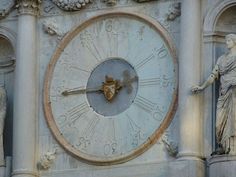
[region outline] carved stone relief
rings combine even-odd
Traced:
[[[13,0],[1,0],[0,3],[0,19],[5,18],[10,12],[13,8],[15,4],[15,1]]]
[[[174,20],[181,15],[181,3],[173,3],[175,4],[171,4],[169,8],[169,13],[167,15],[167,20],[172,21]]]
[[[48,170],[50,168],[54,161],[56,157],[56,150],[53,152],[48,152],[46,153],[42,156],[41,156],[40,160],[37,164],[38,169],[41,170]]]
[[[43,28],[44,32],[52,36],[56,35],[59,36],[60,39],[65,33],[66,32],[62,32],[59,28],[56,22],[52,20],[45,20],[43,23]]]
[[[21,15],[22,13],[31,14],[37,15],[39,11],[39,5],[40,5],[42,1],[40,0],[16,0],[16,7]]]
[[[53,3],[57,5],[60,9],[67,11],[77,11],[84,7],[88,4],[92,2],[94,0],[52,0]]]
[[[134,1],[139,3],[153,1],[158,1],[156,0],[128,0],[124,1],[112,0],[100,0],[102,1],[96,0],[98,1],[90,0],[50,0],[61,9],[65,11],[76,11],[80,10],[84,7],[93,2],[94,6],[95,6],[100,2],[104,3],[107,6],[114,6],[118,4],[119,2],[120,6],[122,4],[130,4],[130,1]],[[48,10],[51,8],[47,9]]]
[[[168,153],[171,157],[176,157],[178,153],[178,147],[177,143],[173,141],[170,137],[169,132],[168,134],[167,132],[163,135],[161,140],[165,147]]]
[[[117,0],[103,0],[104,4],[105,2],[107,6],[113,6],[117,4]]]

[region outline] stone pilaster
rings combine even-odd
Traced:
[[[17,0],[17,7],[19,11],[18,21],[18,25],[16,61],[15,75],[14,106],[13,136],[13,168],[12,177],[32,177],[37,176],[36,163],[36,132],[37,110],[37,84],[38,80],[37,73],[36,37],[36,23],[40,0]]]
[[[180,46],[179,69],[179,105],[180,129],[179,152],[178,156],[179,160],[190,161],[195,162],[196,166],[199,170],[196,170],[196,174],[191,177],[204,177],[204,164],[201,159],[202,155],[203,135],[203,128],[201,124],[201,104],[199,95],[191,95],[191,87],[196,84],[200,83],[201,45],[201,0],[182,0],[181,23],[181,41]]]

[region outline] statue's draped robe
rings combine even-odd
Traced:
[[[219,59],[216,65],[215,69],[216,73],[212,73],[218,76],[215,77],[220,77],[220,82],[221,84],[219,94],[219,98],[217,104],[216,130],[216,134],[217,142],[223,145],[223,146],[227,151],[228,147],[229,149],[230,143],[225,143],[230,140],[230,137],[235,137],[236,135],[236,114],[235,116],[236,108],[236,56],[222,55]]]

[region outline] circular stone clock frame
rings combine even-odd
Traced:
[[[117,164],[125,162],[134,158],[143,153],[153,145],[161,136],[169,125],[173,118],[176,110],[177,105],[178,89],[178,72],[176,52],[172,41],[167,32],[157,21],[152,18],[142,15],[135,13],[129,13],[121,11],[116,12],[110,12],[99,15],[91,18],[69,32],[63,39],[58,46],[51,59],[46,72],[44,84],[43,102],[44,108],[45,118],[48,125],[53,135],[60,145],[68,152],[72,155],[81,160],[85,162],[90,164],[101,165],[106,165]],[[175,76],[174,90],[172,93],[172,98],[170,106],[168,108],[167,114],[165,114],[163,121],[157,127],[156,131],[150,136],[145,140],[146,141],[131,152],[114,157],[110,157],[106,158],[92,155],[82,152],[68,142],[60,131],[55,121],[51,105],[50,94],[50,88],[54,70],[56,64],[59,58],[63,51],[66,47],[77,34],[91,24],[95,22],[100,19],[105,19],[109,17],[118,17],[116,16],[134,19],[142,22],[149,26],[161,36],[166,45],[168,49],[173,62],[175,72]]]

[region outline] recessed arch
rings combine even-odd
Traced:
[[[0,27],[0,37],[4,38],[10,42],[14,50],[14,53],[16,53],[16,40],[17,42],[16,37],[16,33],[11,30],[8,28],[1,26]]]
[[[0,27],[0,47],[1,45],[0,52],[0,85],[4,87],[6,89],[7,95],[7,109],[5,121],[4,126],[4,134],[3,132],[4,138],[3,137],[4,147],[4,153],[5,157],[10,156],[12,156],[12,138],[13,126],[12,128],[13,122],[13,107],[14,77],[14,64],[16,53],[16,35],[13,31],[8,28],[1,26]]]
[[[219,18],[224,11],[233,6],[236,6],[236,1],[234,0],[223,0],[225,1],[220,1],[217,3],[210,9],[205,18],[203,27],[204,31],[205,34],[214,33],[216,24]]]
[[[236,6],[236,0],[218,0],[218,2],[211,6],[208,12],[204,18],[203,27],[203,38],[202,73],[203,77],[206,78],[208,77],[212,70],[219,57],[226,52],[225,41],[225,35],[230,33],[234,33],[234,30],[230,31],[231,30],[225,30],[225,26],[219,26],[220,22],[224,19],[230,19],[229,14],[233,12],[233,15],[235,12],[233,11]],[[215,138],[215,130],[216,104],[218,99],[219,91],[219,83],[215,82],[212,87],[212,89],[205,90],[204,105],[203,111],[204,113],[205,125],[204,129],[206,130],[206,136],[208,137],[209,145],[206,145],[206,154],[208,155],[217,148],[217,144]],[[212,127],[209,129],[209,125]],[[211,117],[211,119],[208,118]]]

